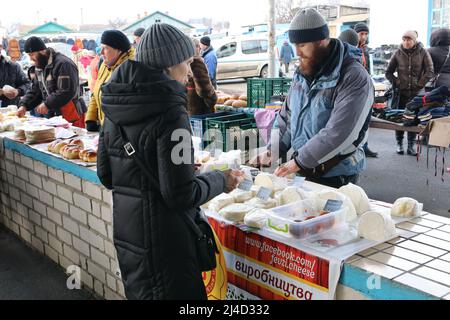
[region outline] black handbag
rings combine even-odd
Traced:
[[[393,86],[387,90],[385,94],[386,101],[386,105],[388,109],[397,109],[399,108],[400,100],[400,96],[398,88],[395,86]]]
[[[195,243],[197,254],[198,263],[201,271],[206,272],[215,269],[217,266],[216,257],[216,253],[219,253],[218,249],[212,229],[204,212],[199,209],[195,218],[183,213],[180,215],[195,236],[196,241]],[[122,127],[118,125],[121,137],[124,142],[124,146],[123,147],[126,153],[130,158],[134,159],[144,173],[148,178],[151,184],[156,190],[160,190],[158,182],[139,157],[136,150],[131,143]]]

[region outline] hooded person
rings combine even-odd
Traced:
[[[98,131],[104,120],[104,115],[102,110],[101,93],[101,88],[109,79],[114,70],[124,62],[134,58],[135,50],[131,45],[125,34],[118,30],[107,30],[102,34],[101,41],[101,54],[103,58],[103,62],[98,71],[97,78],[86,115],[86,129],[93,132]]]
[[[390,81],[392,85],[399,89],[400,98],[399,109],[405,109],[407,103],[411,101],[417,95],[422,92],[427,82],[433,77],[434,73],[433,62],[430,55],[421,42],[418,41],[418,31],[410,30],[404,33],[402,39],[402,43],[400,47],[394,54],[389,63],[386,73],[386,78]],[[416,133],[408,132],[408,143],[407,154],[413,156],[417,155],[415,148]],[[404,154],[404,149],[403,145],[404,135],[404,131],[396,131],[397,148],[397,152],[400,156]]]
[[[196,249],[197,236],[189,227],[185,219],[201,219],[200,206],[224,192],[230,192],[243,180],[242,173],[235,171],[220,172],[216,171],[196,176],[189,118],[186,109],[186,85],[191,62],[195,52],[191,39],[175,27],[162,23],[156,23],[146,30],[137,48],[136,61],[127,60],[112,75],[109,82],[102,87],[102,100],[105,119],[99,141],[97,172],[99,179],[106,188],[113,190],[114,241],[127,299],[178,300],[198,300],[207,298]]]
[[[291,174],[300,174],[310,181],[331,187],[338,188],[349,183],[357,183],[361,172],[367,167],[363,146],[367,140],[371,109],[374,100],[372,80],[360,62],[356,60],[348,45],[337,39],[331,39],[327,23],[323,16],[315,9],[301,9],[290,24],[289,31],[290,42],[294,44],[297,54],[300,58],[300,65],[294,76],[292,84],[284,105],[277,117],[278,135],[271,137],[271,142],[266,151],[250,162],[269,166],[281,160],[286,163],[275,170],[275,175],[285,177]]]
[[[428,51],[431,56],[434,66],[435,77],[436,79],[435,83],[435,87],[445,86],[450,87],[450,58],[449,54],[450,40],[450,29],[446,28],[436,30],[431,34],[430,39],[430,47]]]

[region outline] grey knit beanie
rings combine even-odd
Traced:
[[[170,25],[163,23],[156,23],[145,31],[137,48],[136,57],[136,61],[140,62],[154,69],[165,69],[176,65],[187,60],[195,55],[195,48],[191,39],[180,30]]]
[[[355,30],[351,29],[347,29],[340,34],[339,39],[343,42],[344,42],[356,47],[358,46],[359,40],[358,34]]]
[[[329,38],[329,29],[326,21],[322,15],[314,9],[307,8],[309,9],[301,9],[294,18],[290,25],[289,30],[289,38],[291,43],[297,43],[295,44],[313,42],[323,40]]]
[[[363,22],[361,22],[357,23],[354,27],[354,28],[357,33],[364,32],[369,32],[369,28],[367,24]]]

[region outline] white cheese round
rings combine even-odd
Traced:
[[[362,215],[359,221],[358,228],[358,232],[359,236],[371,241],[382,242],[387,240],[392,237],[396,234],[395,224],[391,217],[387,214],[380,212],[369,211]]]
[[[339,191],[340,192],[347,196],[352,202],[355,208],[358,215],[361,215],[366,212],[371,210],[369,199],[367,195],[364,190],[360,187],[350,183],[350,184],[347,185],[340,188]]]
[[[413,217],[420,216],[420,212],[419,203],[415,199],[409,198],[401,198],[397,200],[396,200],[391,209],[391,214],[392,216],[401,217]]]

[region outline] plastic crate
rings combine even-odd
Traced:
[[[204,134],[206,130],[206,120],[209,118],[213,118],[220,117],[234,114],[231,112],[216,112],[218,113],[214,113],[202,115],[198,115],[190,116],[190,121],[193,134],[193,136],[202,138],[203,139]]]
[[[272,96],[279,96],[286,95],[290,88],[292,82],[292,78],[253,78],[247,80],[247,91],[248,107],[253,108],[264,108],[266,104],[270,102]]]
[[[236,150],[248,151],[252,148],[258,148],[260,144],[259,137],[259,133],[253,114],[238,113],[240,114],[235,114],[206,120],[207,130],[205,134],[205,142],[207,146],[213,146],[217,149],[221,149],[225,152]]]

